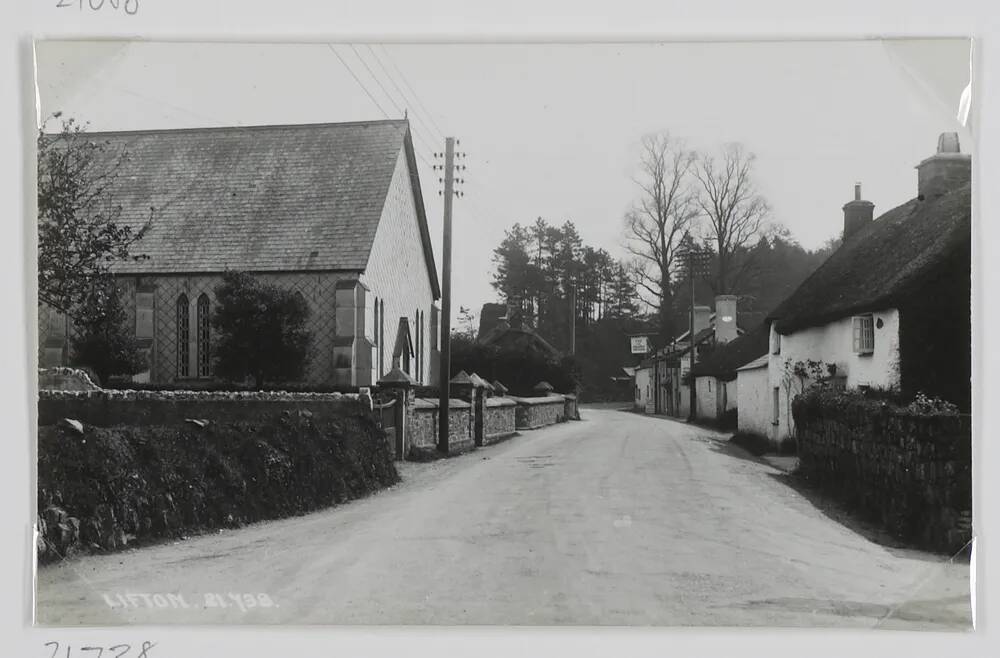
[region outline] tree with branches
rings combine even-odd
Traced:
[[[134,253],[133,246],[140,240],[152,221],[152,208],[144,224],[137,228],[121,221],[122,206],[116,202],[114,191],[120,172],[127,162],[128,154],[124,149],[117,150],[107,141],[96,141],[88,136],[84,127],[71,118],[61,120],[61,130],[55,133],[46,133],[44,123],[37,136],[38,265],[39,301],[71,317],[78,315],[91,297],[106,286],[114,263],[128,259],[141,260],[145,255]],[[61,114],[57,113],[51,118],[60,120]]]
[[[758,240],[770,211],[768,203],[758,191],[753,178],[754,154],[747,152],[741,143],[724,145],[719,156],[701,155],[691,170],[700,187],[696,202],[707,220],[708,238],[716,250],[716,274],[713,286],[715,294],[728,294],[735,291],[752,262],[750,247]]]
[[[686,148],[683,142],[673,138],[667,133],[645,136],[642,141],[638,175],[633,179],[640,191],[640,197],[625,215],[626,247],[633,256],[633,283],[645,293],[658,315],[661,339],[669,339],[674,333],[673,308],[671,286],[678,247],[682,238],[689,230],[699,211],[696,196],[691,186],[691,174],[696,161],[695,154]]]

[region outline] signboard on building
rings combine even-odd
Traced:
[[[631,346],[631,354],[645,354],[650,351],[649,344],[649,337],[644,335],[642,336],[630,336]]]

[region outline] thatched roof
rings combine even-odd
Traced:
[[[921,284],[932,276],[937,266],[968,245],[971,238],[971,185],[967,183],[944,194],[924,199],[913,199],[887,212],[854,234],[836,251],[781,304],[768,316],[780,334],[788,334],[805,328],[823,325],[843,317],[895,307],[913,295],[919,295]]]

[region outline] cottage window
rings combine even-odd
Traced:
[[[378,330],[379,322],[379,305],[378,300],[379,299],[375,298],[374,303],[374,315],[372,331],[373,335],[373,342],[376,347],[379,346],[379,334]]]
[[[177,376],[182,379],[190,376],[190,364],[189,360],[190,352],[190,311],[188,298],[184,293],[178,297],[176,304],[177,361]]]
[[[772,400],[773,404],[772,415],[772,425],[778,425],[780,421],[780,387],[774,387],[772,391]]]
[[[872,315],[855,316],[852,318],[853,340],[853,351],[858,354],[872,354],[874,350],[874,320]]]
[[[198,297],[197,306],[197,333],[198,377],[207,377],[211,375],[210,348],[210,308],[208,294],[203,294]]]
[[[771,337],[771,353],[775,355],[780,354],[781,350],[781,335],[777,331],[773,329]]]

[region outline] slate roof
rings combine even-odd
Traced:
[[[768,316],[780,334],[788,334],[808,327],[819,326],[847,316],[894,307],[911,295],[920,294],[920,284],[934,272],[936,267],[961,249],[967,249],[971,239],[971,185],[967,183],[944,194],[922,200],[915,198],[887,212],[854,234]]]
[[[117,265],[119,273],[140,274],[220,272],[228,268],[256,271],[363,271],[367,265],[383,207],[400,151],[406,151],[427,265],[436,297],[438,287],[408,122],[403,120],[365,122],[88,133],[89,139],[109,141],[113,154],[125,149],[129,158],[120,171],[114,192],[116,202],[123,206],[122,222],[138,228],[148,221],[153,207],[153,222],[136,248],[150,259]]]
[[[757,358],[766,354],[769,346],[769,327],[765,322],[752,330],[727,343],[720,345],[700,361],[696,362],[693,369],[695,376],[712,376],[725,380],[733,380],[736,376],[736,370]]]

